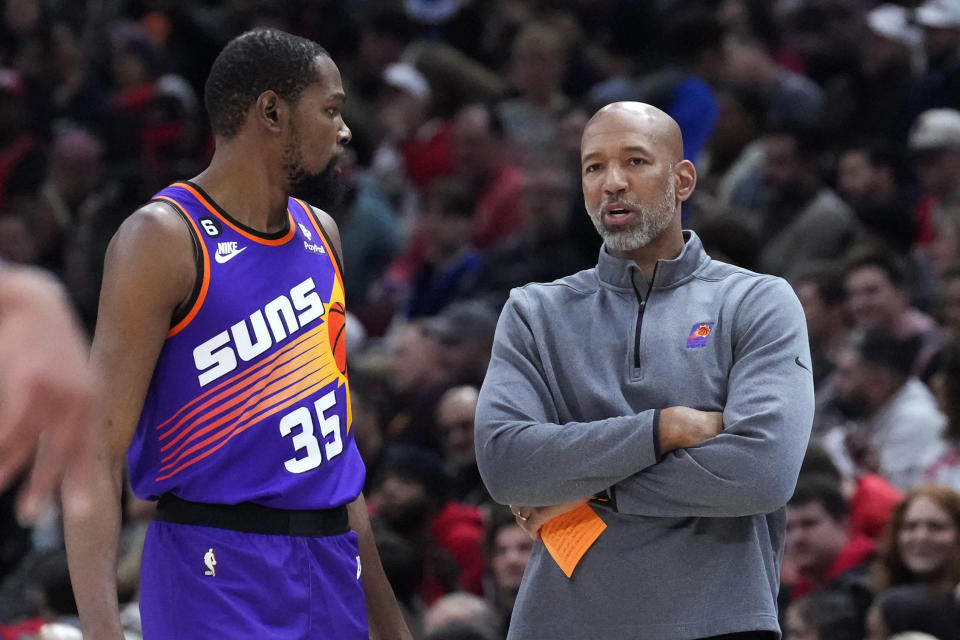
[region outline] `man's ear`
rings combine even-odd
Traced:
[[[683,160],[674,165],[674,173],[676,177],[676,196],[682,202],[687,200],[693,192],[696,185],[697,179],[696,169],[691,161],[687,160]]]
[[[254,107],[254,115],[257,121],[269,131],[276,134],[280,132],[282,124],[286,114],[286,103],[280,99],[275,92],[271,90],[267,90],[259,95]]]

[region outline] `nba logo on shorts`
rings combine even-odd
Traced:
[[[217,562],[214,550],[215,549],[211,548],[204,554],[204,562],[206,569],[203,575],[210,576],[216,576],[216,568]]]
[[[687,339],[686,346],[687,349],[700,348],[706,346],[715,323],[698,323],[693,326]]]

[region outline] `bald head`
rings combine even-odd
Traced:
[[[684,247],[679,207],[693,192],[697,174],[692,163],[683,159],[683,141],[679,126],[673,118],[658,108],[638,102],[617,102],[600,109],[586,124],[581,141],[582,185],[587,212],[604,241],[607,251],[617,255],[629,255],[636,260],[646,258],[651,265],[659,258],[672,259]]]
[[[584,128],[582,139],[582,149],[585,149],[589,137],[601,134],[642,134],[650,139],[650,143],[662,148],[665,153],[665,161],[678,162],[683,159],[683,142],[680,127],[672,117],[658,108],[648,104],[639,102],[616,102],[603,107],[592,116]]]

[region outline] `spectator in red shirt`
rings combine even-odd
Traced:
[[[850,594],[860,613],[864,614],[872,599],[867,580],[867,569],[875,551],[875,544],[864,534],[850,532],[849,505],[837,485],[825,477],[807,476],[800,478],[793,496],[787,506],[786,555],[796,569],[796,578],[789,584],[782,585],[781,599],[786,603],[822,590],[838,590]]]

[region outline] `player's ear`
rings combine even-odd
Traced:
[[[697,179],[696,170],[692,162],[688,160],[683,160],[674,165],[674,171],[676,178],[676,193],[677,197],[681,202],[687,200],[692,193],[695,187]]]
[[[280,133],[281,125],[285,104],[273,90],[267,90],[259,95],[255,104],[255,117],[264,127],[272,133]]]

